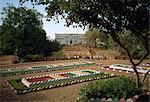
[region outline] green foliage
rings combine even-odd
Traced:
[[[61,59],[59,60],[65,59],[65,55],[64,55],[63,51],[57,51],[59,52],[54,52],[52,53],[52,57],[54,57],[56,59]]]
[[[27,89],[27,88],[23,83],[22,85],[21,79],[13,79],[15,80],[10,80],[9,82],[16,90],[20,90]]]
[[[101,44],[101,47],[106,47],[108,39],[108,35],[106,35],[101,31],[99,29],[93,28],[95,29],[88,29],[86,32],[85,37],[87,44],[96,48],[96,47],[100,47]]]
[[[129,49],[131,54],[134,59],[138,59],[142,57],[146,51],[146,50],[143,43],[144,43],[144,40],[140,37],[135,36],[132,32],[128,31],[123,32],[125,33],[120,34],[120,39],[125,46],[127,46],[125,47]],[[121,52],[121,54],[127,56],[127,54],[120,46],[119,48],[119,52]]]
[[[44,47],[44,53],[43,51],[45,57],[46,56],[54,54],[53,53],[58,51],[62,49],[62,45],[58,42],[55,40],[49,40],[51,41],[47,40],[46,43],[46,45],[42,47]]]
[[[51,40],[50,43],[51,41],[51,47],[52,51],[58,51],[62,48],[62,44],[61,46],[59,42],[55,40]]]
[[[23,58],[25,62],[34,61],[42,61],[44,58],[44,56],[39,54],[34,54],[36,55],[27,55],[23,57]]]
[[[122,47],[118,46],[117,47],[117,43],[113,41],[113,40],[110,35],[105,35],[103,32],[98,29],[94,28],[95,29],[88,29],[85,35],[86,40],[88,45],[95,47],[98,47],[106,49],[116,50],[123,55],[127,57],[128,56],[124,49]],[[146,51],[146,50],[143,43],[144,42],[141,38],[136,36],[131,32],[126,30],[126,31],[121,33],[119,36],[121,41],[126,47],[127,48],[130,50],[131,55],[134,59],[138,59],[142,57]]]
[[[37,61],[42,60],[43,60],[43,56],[41,55],[35,54],[37,55],[32,55],[33,60]]]
[[[28,9],[23,7],[17,8],[13,6],[9,5],[8,7],[3,8],[3,10],[2,14],[4,15],[3,22],[0,33],[1,37],[1,50],[1,54],[15,54],[20,57],[22,57],[25,55],[30,54],[34,54],[42,52],[42,49],[41,49],[45,42],[46,38],[46,34],[42,27],[42,23],[41,19],[42,15],[36,11],[31,9]]]
[[[124,30],[124,28],[131,30],[133,32],[145,32],[149,31],[149,21],[148,17],[149,15],[148,10],[149,12],[149,0],[103,0],[94,0],[96,1],[90,0],[49,0],[51,1],[47,0],[30,0],[30,1],[34,3],[35,2],[40,5],[41,4],[46,6],[47,14],[48,12],[48,17],[58,19],[57,17],[60,15],[65,18],[68,26],[74,23],[78,23],[80,27],[81,26],[85,26],[87,25],[90,27],[94,26],[95,27],[102,27],[104,32],[112,32],[112,30],[115,30],[115,32],[119,32],[123,30]],[[28,1],[28,0],[20,0],[21,2]],[[139,35],[138,33],[135,35]]]
[[[100,99],[104,97],[110,97],[114,99],[115,98],[119,98],[124,97],[129,98],[134,95],[136,94],[137,90],[135,82],[133,81],[134,80],[123,76],[119,77],[118,77],[114,79],[108,80],[100,80],[96,82],[93,82],[86,85],[80,90],[79,96],[81,99],[79,100],[84,100],[81,98],[87,99],[82,102],[89,100],[91,98],[100,98]]]
[[[109,36],[107,44],[107,49],[116,50],[118,49],[116,48],[121,46],[118,46],[116,42],[114,42],[111,36]]]
[[[2,14],[4,15],[3,22],[0,32],[0,41],[2,46],[0,46],[0,54],[14,54],[16,55],[21,59],[19,60],[24,59],[24,61],[35,61],[43,59],[42,55],[43,56],[46,56],[51,55],[52,52],[57,51],[61,49],[61,45],[57,42],[54,40],[51,41],[47,40],[46,36],[46,32],[43,30],[42,25],[42,15],[38,12],[34,10],[23,7],[17,8],[11,5],[8,5],[10,6],[4,8]]]
[[[85,37],[86,41],[87,44],[96,48],[97,46],[97,41],[99,38],[100,33],[98,29],[88,29],[90,30],[86,31]]]

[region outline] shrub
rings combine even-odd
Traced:
[[[34,54],[36,55],[27,55],[23,58],[25,62],[34,61],[40,61],[44,60],[44,56],[39,54]]]
[[[32,55],[32,61],[40,61],[44,59],[44,56],[43,55],[35,54],[36,55]]]
[[[114,79],[104,80],[98,80],[100,81],[90,83],[86,85],[82,88],[81,89],[79,93],[79,97],[80,97],[78,101],[82,100],[82,102],[87,101],[88,101],[92,98],[100,98],[100,99],[104,97],[110,97],[114,99],[114,98],[118,98],[118,99],[122,97],[129,98],[136,94],[137,92],[136,84],[133,80],[133,79],[125,77],[126,76],[120,76],[122,77],[118,77]]]

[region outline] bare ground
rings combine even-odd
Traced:
[[[11,89],[11,85],[7,83],[8,80],[18,78],[26,77],[30,76],[34,76],[43,74],[54,73],[60,72],[77,70],[84,69],[94,69],[99,70],[105,72],[113,72],[111,71],[106,70],[102,70],[99,68],[85,67],[83,68],[78,68],[63,70],[48,72],[36,73],[24,75],[20,75],[7,77],[1,77],[0,80],[0,101],[3,102],[27,102],[25,101],[34,102],[32,101],[37,102],[76,102],[77,96],[78,98],[78,93],[81,87],[85,84],[90,83],[88,82],[80,83],[67,86],[55,88],[53,89],[46,90],[35,92],[28,93],[20,95],[16,95],[15,90],[13,89]],[[2,68],[8,68],[15,67],[26,66],[46,64],[54,63],[67,62],[65,61],[46,61],[42,62],[28,63],[22,64],[10,65],[4,66],[0,66]],[[131,63],[127,60],[94,60],[92,61],[101,64],[108,65],[116,63],[121,64],[121,63],[125,64],[129,64]],[[126,75],[135,76],[134,74],[125,74]],[[120,74],[123,74],[115,71],[115,72],[112,73]],[[148,62],[147,60],[146,62]]]

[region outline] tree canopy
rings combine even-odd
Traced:
[[[130,31],[126,31],[121,34],[119,36],[122,42],[130,52],[132,56],[133,59],[139,59],[145,54],[146,50],[146,48],[144,46],[144,40],[138,37],[131,33],[133,32]],[[127,56],[127,54],[120,46],[119,48],[119,52],[123,55]]]
[[[12,5],[10,5],[4,8],[2,13],[4,16],[4,18],[2,18],[3,22],[2,27],[1,25],[0,38],[1,42],[0,51],[1,54],[14,54],[21,58],[25,57],[27,55],[32,55],[39,54],[45,56],[50,55],[51,52],[56,51],[60,49],[60,47],[58,43],[54,41],[51,41],[47,40],[46,33],[42,26],[42,15],[38,12],[34,10],[23,7],[17,8]],[[57,45],[55,48],[53,47],[56,45]]]
[[[124,28],[131,30],[132,32],[136,32],[137,35],[140,35],[137,33],[146,33],[150,30],[148,30],[149,22],[148,24],[149,18],[149,12],[148,14],[149,8],[149,0],[33,0],[30,1],[33,2],[37,4],[41,4],[46,5],[46,9],[48,14],[48,17],[53,18],[51,17],[56,17],[57,19],[58,15],[61,15],[65,18],[68,25],[75,23],[79,24],[79,26],[87,26],[85,25],[92,26],[101,27],[109,33],[112,33],[112,30],[116,30],[113,32],[119,32],[123,30],[124,30]],[[22,2],[27,1],[29,0],[20,0]]]
[[[97,47],[105,48],[106,49],[108,44],[108,40],[109,36],[103,33],[100,29],[94,28],[92,29],[88,29],[85,34],[85,39],[88,45],[89,45],[96,48]]]
[[[97,29],[90,30],[90,29],[87,31],[86,32],[85,37],[87,44],[92,46],[96,48],[97,46],[97,40],[99,40],[100,35],[100,31]]]

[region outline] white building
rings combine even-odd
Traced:
[[[86,43],[85,39],[84,34],[55,34],[55,38],[59,43],[60,41],[60,44],[72,45],[77,44],[86,44]]]

